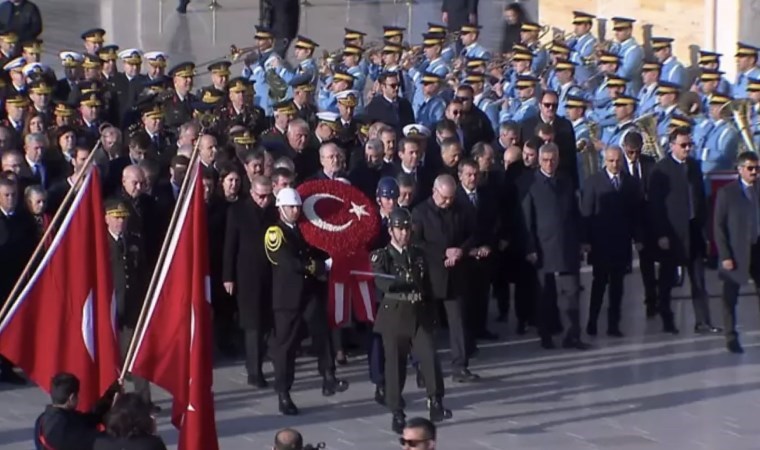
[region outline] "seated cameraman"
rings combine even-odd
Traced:
[[[108,412],[114,396],[121,388],[116,382],[98,402],[92,412],[86,413],[76,411],[80,386],[80,381],[76,376],[69,373],[59,373],[52,378],[50,393],[52,404],[47,406],[45,410],[36,420],[34,433],[35,449],[40,450],[52,449],[59,450],[87,450],[92,449],[96,438],[103,434],[98,429],[106,412]]]
[[[294,429],[289,428],[285,428],[278,431],[275,436],[273,450],[303,450],[303,439],[301,434]]]

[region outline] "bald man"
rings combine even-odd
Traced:
[[[146,185],[145,172],[136,164],[125,167],[122,173],[122,186],[119,198],[123,200],[129,210],[129,216],[127,220],[127,231],[138,236],[145,251],[148,259],[149,267],[154,263],[159,252],[163,236],[157,231],[155,226],[150,226],[151,218],[155,220],[155,209],[153,199],[145,193]]]
[[[472,382],[480,378],[468,369],[469,358],[476,349],[470,330],[464,328],[465,321],[463,315],[466,311],[463,305],[467,291],[466,267],[468,255],[475,245],[475,216],[463,205],[455,201],[457,186],[455,179],[449,175],[440,175],[434,180],[432,196],[418,205],[413,211],[413,240],[423,248],[428,263],[434,299],[443,302],[448,320],[451,350],[452,377],[455,382]]]
[[[272,450],[299,450],[303,449],[303,439],[301,434],[293,428],[285,428],[280,430],[276,433]]]

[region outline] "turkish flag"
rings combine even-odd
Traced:
[[[81,383],[78,408],[83,411],[90,410],[119,375],[119,354],[115,328],[115,303],[110,271],[109,253],[102,202],[100,178],[96,167],[91,168],[63,218],[40,263],[34,271],[12,307],[0,323],[0,352],[25,371],[31,380],[49,393],[51,378],[59,372],[69,372],[78,377]]]
[[[174,214],[176,218],[175,225],[167,233],[168,246],[165,256],[156,266],[157,282],[154,289],[147,294],[147,315],[142,328],[136,335],[135,356],[127,370],[160,386],[170,392],[174,398],[172,422],[180,430],[178,450],[218,450],[212,387],[213,382],[212,359],[212,313],[210,301],[210,284],[207,249],[207,224],[200,165],[196,164],[188,173],[187,193],[181,193]]]

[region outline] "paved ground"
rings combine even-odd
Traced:
[[[513,335],[514,324],[492,327],[504,337],[502,341],[484,346],[472,368],[485,378],[479,384],[448,386],[446,404],[454,410],[454,419],[440,426],[440,447],[444,449],[478,448],[563,450],[590,449],[650,450],[713,449],[751,450],[759,448],[760,429],[756,420],[760,411],[760,341],[757,301],[749,296],[742,298],[740,315],[746,354],[740,357],[726,353],[721,337],[699,337],[692,334],[693,316],[689,300],[674,302],[682,334],[676,337],[660,335],[658,321],[645,321],[638,273],[628,279],[623,328],[628,337],[620,340],[595,339],[595,349],[584,353],[565,351],[541,351],[534,336],[523,338]],[[321,397],[313,359],[301,360],[294,398],[304,414],[292,419],[278,416],[274,394],[249,390],[240,362],[228,362],[215,370],[218,429],[223,450],[268,449],[274,430],[287,425],[299,428],[309,442],[325,441],[333,449],[384,449],[397,447],[396,437],[388,431],[390,416],[372,401],[373,388],[367,380],[365,359],[354,360],[339,372],[353,383],[349,391],[329,400]],[[219,0],[224,7],[213,13],[194,0],[186,17],[174,13],[174,0],[38,0],[45,18],[46,61],[54,65],[58,49],[81,49],[80,31],[100,25],[109,31],[108,41],[149,50],[168,50],[174,62],[187,59],[203,62],[227,53],[229,45],[250,46],[253,26],[257,21],[258,3],[244,0]],[[412,25],[415,43],[426,22],[439,20],[439,1],[420,0],[410,8],[402,2],[354,0],[310,0],[315,6],[303,10],[302,30],[331,51],[339,46],[343,26],[367,30],[376,40],[383,24]],[[31,448],[31,425],[47,400],[36,387],[10,391],[0,386],[0,450]],[[494,47],[499,40],[500,1],[481,0],[481,17],[486,29],[484,41]],[[424,396],[409,379],[408,414],[424,414]],[[177,437],[168,423],[167,412],[160,417],[160,432],[173,448]],[[714,321],[720,322],[719,300],[712,298]],[[710,273],[709,290],[716,296],[720,286]],[[171,402],[158,392],[160,403],[167,411]],[[444,367],[449,356],[443,351]]]

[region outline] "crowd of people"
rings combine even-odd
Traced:
[[[479,341],[500,339],[489,328],[491,298],[496,298],[497,321],[506,322],[512,308],[519,336],[536,329],[542,349],[555,348],[554,336],[562,335],[562,348],[584,350],[591,346],[581,336],[595,337],[606,294],[608,299],[606,335],[623,338],[622,300],[634,253],[638,254],[644,297],[647,318],[661,317],[664,333],[679,334],[671,305],[671,290],[688,274],[697,333],[721,333],[710,312],[704,264],[712,252],[709,236],[714,235],[722,278],[725,332],[729,351],[741,354],[734,310],[740,286],[756,276],[759,228],[756,143],[760,87],[759,48],[739,42],[736,58],[739,75],[733,84],[722,76],[719,53],[700,51],[699,72],[694,80],[672,54],[673,38],[653,36],[646,50],[633,38],[634,18],[612,18],[613,40],[600,41],[591,33],[595,16],[576,11],[573,34],[540,43],[541,25],[530,21],[517,3],[505,8],[505,48],[497,55],[479,43],[478,13],[463,2],[444,1],[443,24],[430,23],[417,48],[405,45],[403,27],[384,26],[382,46],[367,45],[364,32],[346,28],[342,48],[326,61],[315,60],[318,43],[304,35],[285,40],[268,26],[255,27],[255,51],[247,56],[240,76],[232,76],[232,61],[220,60],[200,69],[192,62],[172,62],[165,52],[106,45],[107,31],[95,28],[82,33],[83,48],[60,51],[62,77],[40,62],[42,26],[30,32],[34,6],[27,0],[14,0],[0,6],[0,59],[4,114],[0,128],[0,294],[4,300],[92,151],[108,199],[104,206],[118,306],[119,337],[126,351],[142,306],[147,285],[193,152],[198,151],[208,209],[212,291],[217,347],[227,357],[244,351],[249,385],[262,389],[270,385],[261,367],[271,357],[280,411],[288,416],[299,412],[289,395],[302,340],[301,326],[307,325],[326,397],[346,390],[349,384],[336,376],[337,367],[347,362],[351,343],[365,342],[376,401],[391,409],[393,431],[405,433],[403,389],[410,350],[420,386],[426,388],[431,421],[440,421],[453,415],[443,406],[444,382],[436,351],[435,330],[448,328],[452,383],[478,382],[479,376],[468,369]],[[326,311],[328,257],[309,246],[298,229],[303,199],[294,188],[308,180],[337,180],[350,183],[375,201],[384,229],[369,246],[377,286],[382,295],[374,328],[357,324],[330,331]],[[582,324],[580,268],[584,261],[593,267],[588,320]],[[711,190],[710,175],[738,168],[739,179],[717,193]],[[1,359],[0,382],[24,383],[9,361]],[[140,400],[152,409],[149,384],[135,379]],[[199,69],[207,70],[212,83],[197,90],[193,83]],[[63,380],[57,403],[69,401],[74,382]],[[295,62],[290,64],[284,54],[292,43]]]

